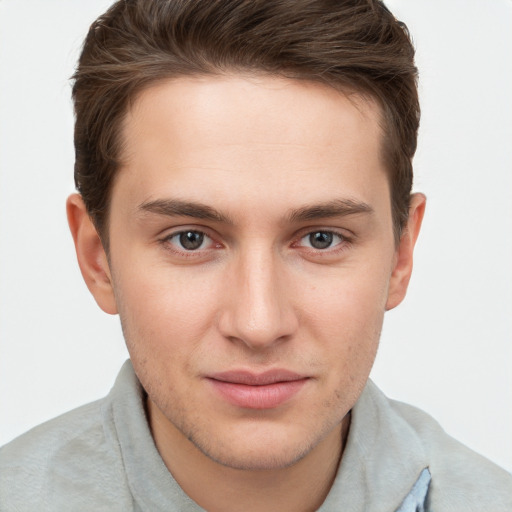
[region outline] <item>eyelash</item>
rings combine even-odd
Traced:
[[[210,235],[201,229],[183,229],[169,234],[159,240],[159,243],[163,245],[167,250],[175,254],[177,254],[183,257],[197,257],[204,254],[204,252],[210,248],[203,249],[200,247],[194,250],[188,250],[184,247],[180,249],[171,241],[175,238],[188,233],[192,233],[200,235],[210,240],[210,244],[213,243],[217,246],[212,248],[221,248],[223,244],[216,243]]]
[[[157,241],[172,253],[189,258],[204,256],[205,252],[212,249],[219,249],[223,247],[222,243],[217,242],[203,229],[183,229],[173,232]],[[290,246],[294,248],[301,247],[311,254],[322,256],[337,254],[347,249],[352,243],[352,239],[345,234],[333,229],[309,229],[301,233],[294,240]],[[214,243],[214,247],[208,247],[203,249],[200,247],[194,250],[188,250],[185,248],[179,248],[171,242],[174,239],[188,233],[194,233],[210,240],[210,246]],[[313,235],[320,233],[327,235],[340,238],[339,242],[324,249],[320,249],[309,246],[299,245],[302,240]]]
[[[301,247],[310,254],[319,257],[335,256],[348,249],[352,245],[353,241],[352,237],[351,237],[346,234],[334,229],[313,229],[309,228],[306,232],[302,232],[292,245],[292,247]],[[313,247],[303,246],[299,245],[301,241],[311,236],[320,233],[327,235],[331,235],[334,237],[338,237],[340,241],[323,249],[318,249]]]
[[[311,244],[311,236],[321,234],[324,236],[331,236],[330,245],[322,249],[316,247],[308,246],[303,246],[316,251],[325,252],[329,250],[342,244],[347,241],[347,237],[336,231],[324,229],[317,229],[313,231],[309,231],[305,234],[299,238],[298,242],[296,242],[292,245],[297,245],[303,240],[309,238]],[[337,237],[341,240],[337,243],[334,243],[334,240],[331,240],[335,237]]]

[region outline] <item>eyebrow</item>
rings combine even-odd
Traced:
[[[290,211],[288,217],[290,222],[299,222],[308,221],[325,218],[340,217],[358,214],[374,214],[373,208],[366,203],[350,199],[336,199],[328,202],[306,206]]]
[[[233,221],[227,216],[221,213],[212,207],[199,203],[174,199],[157,199],[159,200],[148,201],[141,204],[138,208],[138,210],[165,216],[171,216],[188,217],[224,223],[233,224]]]
[[[228,216],[209,206],[200,203],[175,199],[159,199],[151,201],[143,202],[138,208],[138,210],[164,216],[177,217],[187,217],[229,224],[234,224],[233,220]],[[369,214],[374,212],[373,208],[366,203],[349,199],[338,199],[323,203],[308,205],[292,210],[288,212],[287,218],[290,223],[308,221],[325,218],[340,217],[364,213]]]

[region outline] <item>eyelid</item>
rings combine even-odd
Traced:
[[[186,225],[179,226],[162,231],[158,238],[157,242],[163,246],[164,248],[172,253],[188,257],[197,257],[213,249],[220,248],[224,245],[218,241],[219,237],[211,233],[211,230],[202,226]],[[182,248],[171,242],[172,239],[177,236],[187,232],[192,232],[201,233],[204,237],[209,239],[211,241],[206,248],[202,248],[195,250],[189,250]]]
[[[182,250],[185,252],[198,252],[207,248],[202,245],[209,245],[208,240],[211,242],[214,241],[207,234],[196,230],[183,230],[170,235],[167,237],[167,241],[171,244],[177,246],[178,250]],[[200,246],[196,249],[188,249],[182,246],[181,241],[181,235],[192,233],[202,236],[201,242]],[[176,239],[176,241],[173,240]]]
[[[322,227],[310,226],[300,230],[293,240],[291,248],[299,251],[305,258],[318,263],[324,262],[325,263],[336,261],[344,255],[346,251],[350,250],[354,244],[356,236],[351,230],[329,227]],[[318,249],[300,244],[301,240],[305,237],[316,232],[321,232],[330,233],[341,237],[341,241],[335,245],[322,249]]]
[[[161,231],[158,237],[157,242],[170,252],[185,257],[196,258],[212,250],[227,247],[218,234],[212,233],[211,229],[207,227],[199,225],[181,225],[166,229]],[[353,232],[347,229],[328,226],[307,226],[296,233],[293,237],[290,247],[295,248],[301,248],[306,251],[313,253],[326,255],[340,252],[352,245],[357,237]],[[191,250],[181,249],[174,244],[169,243],[171,239],[176,236],[187,231],[191,231],[201,233],[211,240],[209,246],[203,249]],[[317,232],[333,233],[331,234],[341,237],[341,241],[334,245],[325,249],[317,249],[299,244],[303,238]]]
[[[354,233],[347,229],[343,229],[334,227],[326,226],[309,226],[302,229],[293,237],[294,243],[297,242],[306,236],[319,232],[330,233],[341,237],[346,241],[353,241],[356,237]]]
[[[306,239],[312,235],[318,233],[323,233],[332,235],[339,238],[339,242],[335,243],[329,246],[324,249],[320,249],[313,247],[309,245],[303,246],[309,249],[318,250],[324,252],[333,249],[346,241],[346,237],[340,233],[332,231],[322,230],[315,230],[305,234],[299,238],[298,242],[300,242],[305,239]]]
[[[214,233],[211,228],[202,225],[192,224],[183,224],[170,227],[166,227],[165,229],[161,229],[156,236],[160,239],[168,239],[178,234],[190,231],[195,232],[201,233],[210,238],[214,239],[218,239],[220,237]]]

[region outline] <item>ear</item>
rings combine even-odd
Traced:
[[[413,266],[413,251],[420,229],[425,210],[426,198],[423,194],[412,194],[410,204],[408,221],[400,240],[395,256],[395,262],[390,281],[386,306],[386,310],[392,309],[399,305],[405,297]]]
[[[102,310],[110,314],[116,314],[117,310],[108,259],[97,231],[91,219],[88,214],[82,198],[79,194],[72,194],[68,199],[66,205],[68,222],[74,242],[79,266],[83,277],[89,290]]]

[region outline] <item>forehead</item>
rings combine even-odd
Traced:
[[[128,112],[121,127],[125,140],[133,143],[133,136],[137,136],[137,127],[146,124],[146,128],[151,124],[155,130],[174,129],[176,144],[192,144],[198,136],[213,136],[219,127],[225,130],[234,129],[230,135],[239,141],[255,143],[259,141],[266,143],[271,132],[279,132],[279,141],[293,143],[307,138],[310,144],[339,145],[337,130],[351,124],[355,127],[366,123],[366,130],[371,124],[372,130],[369,137],[380,132],[381,109],[373,99],[360,93],[338,90],[321,83],[264,75],[209,75],[205,76],[185,76],[158,82],[139,93]],[[129,153],[130,143],[125,147]]]
[[[228,196],[233,191],[230,201],[248,204],[251,200],[260,201],[277,187],[280,191],[279,204],[285,206],[299,196],[307,195],[310,201],[324,201],[330,198],[324,196],[337,188],[340,194],[369,202],[377,192],[388,197],[388,189],[381,157],[380,109],[375,102],[356,94],[347,94],[321,84],[266,76],[211,76],[205,77],[187,77],[161,82],[143,91],[138,97],[124,119],[122,165],[114,184],[114,197],[117,188],[130,193],[134,202],[156,199],[155,195],[187,195],[186,199],[204,200],[206,196]]]

